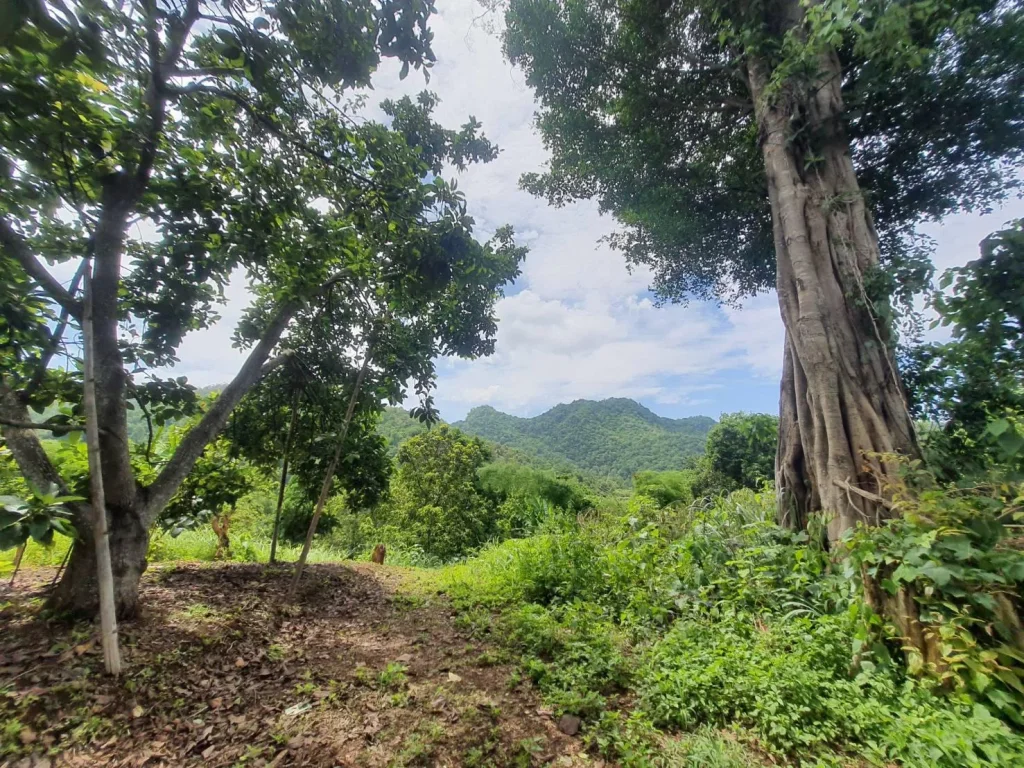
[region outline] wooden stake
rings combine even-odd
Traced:
[[[92,278],[90,264],[85,273],[85,300],[82,324],[84,347],[84,400],[91,494],[92,522],[97,565],[97,581],[100,601],[101,641],[107,673],[116,676],[120,674],[121,664],[118,640],[112,569],[100,450],[96,393],[93,332]]]
[[[306,563],[315,533],[333,483],[334,474],[340,460],[348,430],[353,416],[359,393],[366,375],[370,358],[370,348],[367,353],[351,394],[338,442],[330,464],[325,475],[312,520],[308,529],[302,552],[296,564],[295,574],[288,596],[289,601],[294,600]]]

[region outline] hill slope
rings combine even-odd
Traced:
[[[665,470],[679,468],[686,457],[703,452],[706,435],[715,422],[712,418],[701,416],[678,419],[660,417],[632,399],[613,398],[601,401],[578,400],[568,404],[561,404],[536,417],[524,418],[507,415],[487,406],[473,408],[463,421],[455,422],[452,426],[494,442],[511,447],[553,463],[568,462],[590,472],[627,479],[637,470]]]
[[[603,472],[595,472],[583,469],[566,458],[550,452],[543,455],[482,437],[490,452],[494,461],[514,463],[541,470],[549,470],[558,475],[570,475],[599,493],[612,493],[629,485],[621,477]],[[402,442],[425,431],[427,427],[411,416],[409,412],[399,407],[387,407],[376,430],[387,440],[390,455],[394,456]]]

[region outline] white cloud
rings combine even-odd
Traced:
[[[520,241],[531,248],[515,293],[502,300],[497,309],[500,322],[495,356],[477,361],[440,361],[437,397],[446,418],[457,419],[472,405],[485,404],[528,415],[572,399],[627,396],[658,404],[671,413],[704,412],[715,416],[727,400],[750,410],[774,410],[782,356],[782,327],[775,295],[757,297],[740,310],[703,305],[655,308],[646,293],[651,276],[642,269],[630,274],[621,257],[599,241],[616,227],[612,218],[599,215],[596,204],[583,202],[555,209],[517,188],[521,173],[542,169],[548,155],[532,126],[535,104],[522,74],[503,60],[499,41],[475,21],[482,9],[477,0],[441,0],[432,25],[438,59],[428,86],[416,71],[400,82],[396,63],[386,62],[375,78],[370,104],[429,88],[442,98],[434,117],[444,124],[459,127],[471,114],[483,123],[485,133],[503,149],[491,164],[472,167],[457,176],[482,239],[504,223],[514,224]],[[240,365],[240,354],[230,346],[231,331],[245,302],[244,288],[233,284],[230,301],[217,328],[190,336],[182,347],[179,371],[200,385],[228,381]],[[959,217],[929,231],[941,241],[937,262],[940,267],[973,259],[979,239],[1012,215],[1008,209],[988,217]],[[726,392],[727,387],[743,386],[743,393]]]
[[[658,308],[648,299],[629,294],[609,301],[602,298],[575,303],[542,297],[529,288],[499,303],[500,318],[496,355],[486,361],[456,364],[443,378],[443,399],[463,404],[463,408],[487,404],[516,413],[533,413],[554,404],[579,398],[630,397],[673,406],[693,405],[697,394],[705,397],[720,386],[709,378],[727,370],[752,368],[767,375],[777,374],[782,352],[770,336],[778,328],[777,311],[775,324],[766,321],[770,308],[755,307],[749,329],[732,324],[724,314],[710,305]],[[778,360],[767,361],[775,350]]]

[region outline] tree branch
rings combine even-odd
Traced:
[[[188,0],[184,14],[177,20],[172,21],[166,49],[161,57],[155,0],[147,0],[143,4],[145,14],[146,36],[150,67],[149,80],[145,94],[145,100],[148,123],[146,127],[138,165],[135,172],[135,194],[140,195],[148,181],[159,145],[159,139],[166,117],[166,72],[175,66],[183,51],[192,27],[199,17],[199,0]]]
[[[26,408],[14,391],[12,391],[5,381],[0,380],[0,416],[6,423],[0,428],[0,432],[9,448],[20,471],[30,484],[43,491],[55,485],[62,495],[70,495],[67,485],[47,455],[34,431],[38,425],[28,428],[20,425],[32,423]],[[88,506],[76,503],[66,505],[74,512],[76,528],[81,532],[89,526]]]
[[[194,77],[198,78],[213,77],[226,77],[245,76],[245,71],[236,67],[208,67],[206,68],[177,68],[167,73],[167,77],[171,78],[186,77]]]
[[[82,312],[82,304],[71,295],[61,284],[32,254],[28,241],[12,227],[6,219],[0,217],[0,248],[20,264],[27,274],[38,283],[50,298],[62,307],[74,318],[80,320]]]
[[[200,17],[199,0],[188,0],[185,12],[181,19],[180,25],[174,27],[169,37],[168,45],[163,58],[160,62],[161,69],[168,69],[173,68],[183,52],[187,39],[192,27]]]
[[[75,431],[82,431],[85,429],[84,425],[77,425],[69,424],[65,425],[57,424],[51,424],[44,422],[34,422],[29,419],[22,420],[0,415],[0,426],[4,426],[22,430],[34,430],[49,431],[58,434]]]
[[[245,394],[256,384],[265,373],[283,363],[288,355],[281,355],[268,362],[269,356],[293,316],[300,306],[299,302],[290,302],[282,306],[271,320],[261,340],[252,350],[236,376],[220,394],[200,421],[185,435],[174,454],[154,482],[144,490],[144,501],[141,516],[144,525],[148,528],[157,518],[201,455],[206,447],[225,426],[232,411]]]
[[[261,368],[259,378],[262,379],[275,370],[283,365],[291,359],[295,354],[291,351],[287,351],[267,361]]]
[[[59,347],[68,323],[70,314],[65,306],[61,312],[56,326],[50,336],[47,346],[43,351],[34,374],[32,378],[19,394],[20,399],[27,404],[43,382],[50,362]],[[83,259],[76,272],[69,289],[69,293],[73,298],[78,289],[89,260]]]
[[[253,121],[262,125],[272,134],[283,142],[292,146],[309,155],[325,165],[342,171],[369,187],[373,187],[374,183],[370,178],[350,168],[340,168],[330,159],[300,139],[289,135],[271,119],[260,111],[241,95],[226,88],[202,83],[194,83],[182,86],[166,85],[166,91],[173,96],[199,95],[208,95],[226,99],[235,102]]]

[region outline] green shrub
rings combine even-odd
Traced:
[[[819,537],[782,531],[770,522],[775,510],[771,495],[748,490],[686,509],[664,508],[649,498],[634,497],[623,516],[589,516],[577,524],[549,524],[536,536],[484,548],[474,560],[444,570],[438,579],[461,609],[478,614],[498,610],[496,636],[523,655],[523,667],[554,709],[585,717],[584,737],[597,749],[626,766],[685,765],[743,764],[744,749],[730,751],[705,728],[739,727],[765,751],[810,765],[843,765],[849,755],[879,765],[931,767],[1024,765],[1024,739],[961,691],[943,696],[912,676],[895,659],[886,665],[873,647],[859,647],[859,667],[852,664],[864,613],[855,593],[856,580],[834,566],[831,556],[813,543]],[[628,701],[628,715],[618,709]]]
[[[1024,726],[1024,630],[1020,627],[1024,606],[1024,552],[1012,541],[1024,516],[1024,485],[1006,483],[979,485],[965,491],[936,484],[915,462],[906,465],[905,479],[890,489],[900,516],[883,526],[855,530],[846,538],[848,576],[865,573],[891,595],[905,589],[916,601],[927,639],[939,651],[940,663],[927,665],[919,653],[908,653],[911,672],[933,676],[944,688],[972,697],[1019,726]],[[881,619],[866,611],[862,636],[868,640]],[[884,626],[885,636],[898,640],[894,626]]]

